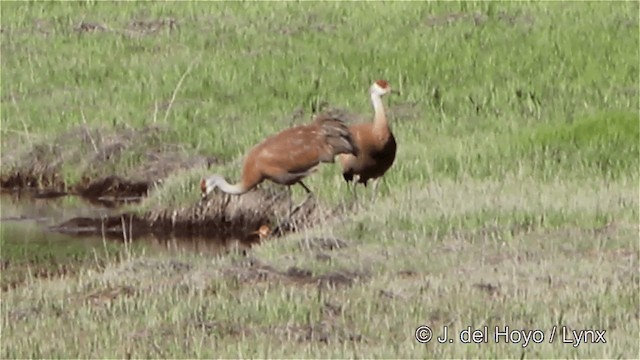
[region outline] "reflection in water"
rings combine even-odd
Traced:
[[[79,215],[100,216],[109,214],[109,210],[88,205],[80,199],[72,197],[63,197],[52,199],[36,199],[31,192],[10,193],[0,193],[0,246],[3,250],[0,254],[0,261],[2,265],[3,275],[0,280],[3,289],[17,285],[30,276],[45,277],[72,272],[81,265],[89,263],[96,265],[102,260],[115,255],[120,247],[114,243],[108,243],[99,238],[74,238],[48,231],[48,227],[66,218]]]
[[[19,221],[23,221],[45,225],[53,225],[71,217],[82,216],[96,217],[107,216],[115,213],[115,209],[110,209],[100,206],[94,205],[87,201],[75,196],[66,196],[55,198],[46,199],[34,197],[34,193],[30,192],[17,192],[15,193],[2,193],[0,196],[0,221],[3,225],[9,222]]]
[[[129,224],[125,217],[124,223],[125,231],[109,232],[108,237],[90,234],[80,227],[64,233],[51,231],[52,228],[75,218],[92,219],[106,218],[120,214],[120,209],[112,204],[105,206],[101,203],[74,196],[67,196],[46,199],[36,198],[32,192],[22,192],[18,193],[1,193],[0,202],[0,240],[4,244],[18,244],[25,247],[38,242],[37,248],[45,246],[61,246],[67,243],[72,243],[76,246],[87,245],[97,245],[104,246],[104,241],[119,243],[136,243],[150,249],[160,249],[172,251],[180,250],[211,254],[219,253],[235,243],[241,243],[241,246],[250,246],[258,241],[260,237],[257,232],[249,234],[241,239],[222,239],[206,236],[176,237],[171,233],[137,235],[135,229],[129,229]],[[261,228],[262,236],[266,236],[265,229]]]
[[[232,247],[247,248],[260,239],[257,234],[252,234],[243,239],[221,241],[217,239],[203,237],[177,238],[169,234],[165,236],[149,235],[129,237],[127,233],[115,238],[81,234],[65,234],[51,231],[49,227],[57,225],[75,217],[98,218],[117,215],[120,209],[102,206],[75,196],[65,196],[56,198],[42,199],[35,198],[31,192],[0,193],[0,264],[3,271],[2,282],[3,288],[24,279],[26,273],[44,272],[47,277],[54,273],[59,273],[62,266],[65,270],[61,272],[65,274],[70,267],[98,263],[107,258],[112,259],[127,246],[126,251],[138,252],[143,249],[147,253],[170,251],[172,253],[185,251],[211,255],[219,254]]]

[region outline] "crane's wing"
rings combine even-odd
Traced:
[[[259,157],[260,161],[287,171],[291,173],[300,173],[305,172],[323,162],[333,162],[336,155],[343,153],[357,153],[357,148],[346,125],[340,119],[319,115],[312,124],[297,126],[285,130],[264,140],[260,145]]]

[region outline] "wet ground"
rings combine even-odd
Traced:
[[[191,251],[214,255],[222,253],[234,247],[245,249],[260,239],[255,234],[243,239],[222,240],[204,236],[178,237],[174,234],[142,233],[135,231],[136,225],[124,217],[119,217],[122,204],[92,201],[78,196],[62,196],[54,198],[38,198],[34,192],[22,191],[0,193],[0,268],[3,274],[0,280],[2,290],[19,285],[31,277],[59,276],[75,272],[84,267],[101,267],[105,262],[140,251],[150,252],[163,251]],[[105,219],[102,234],[96,234],[95,227],[96,219]],[[83,227],[83,219],[90,223],[88,227]]]

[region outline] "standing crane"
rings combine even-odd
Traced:
[[[383,95],[394,92],[387,81],[382,79],[374,82],[369,90],[374,111],[374,121],[369,123],[360,123],[348,126],[358,149],[359,154],[340,154],[339,159],[342,169],[343,178],[348,183],[353,181],[354,197],[356,193],[356,185],[361,182],[366,188],[368,180],[373,180],[373,195],[375,196],[379,180],[394,163],[397,147],[395,138],[389,126],[382,100]],[[353,180],[356,174],[358,183]]]
[[[239,195],[246,193],[267,179],[275,183],[287,186],[291,195],[291,185],[298,184],[302,186],[307,194],[305,200],[293,209],[289,195],[289,217],[306,203],[312,196],[311,190],[304,184],[302,180],[317,170],[321,163],[334,163],[336,156],[342,154],[357,154],[358,150],[345,123],[336,117],[325,114],[318,114],[312,123],[289,128],[267,138],[249,150],[244,160],[240,182],[233,184],[228,183],[223,176],[216,174],[202,179],[200,183],[203,199],[217,187],[226,194]]]

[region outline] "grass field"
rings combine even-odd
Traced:
[[[384,178],[377,201],[365,200],[356,212],[318,218],[314,227],[254,247],[249,259],[234,255],[212,258],[191,253],[149,254],[137,252],[99,268],[88,268],[68,277],[34,281],[2,294],[2,357],[472,357],[637,358],[640,328],[638,259],[639,181],[639,7],[637,2],[502,2],[248,3],[215,2],[114,4],[101,2],[27,3],[1,2],[2,180],[20,175],[34,185],[68,188],[110,175],[136,180],[165,179],[134,211],[142,213],[190,208],[198,198],[198,181],[202,175],[218,171],[235,182],[244,151],[264,137],[290,125],[307,121],[312,103],[322,101],[369,119],[372,112],[366,90],[372,81],[383,77],[403,93],[384,98],[399,147],[395,165]],[[419,325],[429,325],[438,333],[446,324],[452,337],[468,326],[542,330],[546,337],[542,344],[460,344],[418,343],[413,334]],[[350,198],[337,166],[327,165],[307,181],[321,209],[331,209]],[[548,338],[553,327],[606,330],[606,343],[573,345]],[[337,237],[344,246],[335,250],[313,237]]]

